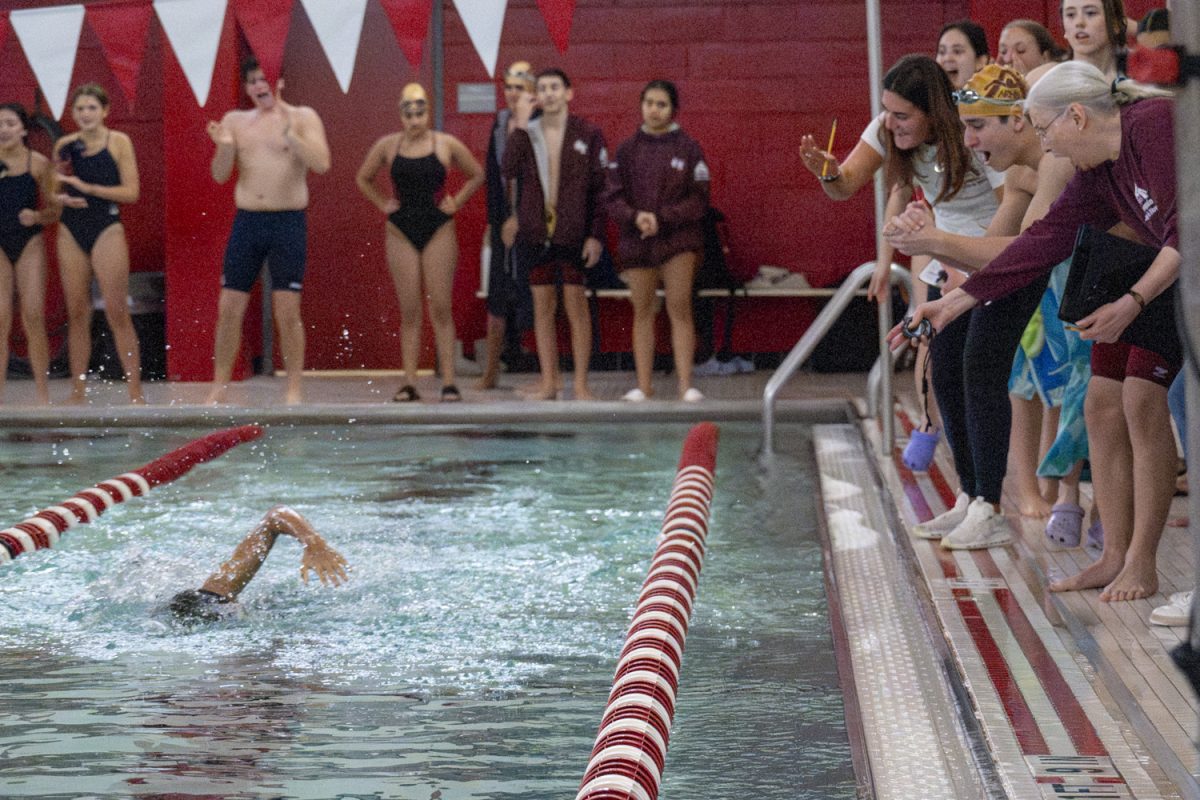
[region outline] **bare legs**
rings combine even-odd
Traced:
[[[1106,601],[1132,600],[1147,597],[1157,592],[1156,554],[1173,491],[1174,459],[1162,457],[1164,453],[1173,453],[1174,441],[1166,405],[1166,388],[1138,378],[1127,378],[1122,382],[1094,376],[1089,384],[1085,408],[1096,500],[1105,526],[1104,550],[1099,560],[1075,575],[1050,585],[1052,592],[1104,587],[1099,598]]]
[[[222,289],[220,295],[214,349],[214,377],[212,386],[205,402],[211,404],[224,402],[232,374],[233,365],[240,347],[243,322],[250,297],[250,293],[229,289]],[[287,374],[287,387],[285,391],[285,404],[294,405],[302,402],[302,377],[305,347],[305,339],[300,310],[301,297],[298,291],[272,291],[272,306],[280,342],[280,348]]]
[[[1048,415],[1039,398],[1026,399],[1011,393],[1009,397],[1012,411],[1012,421],[1010,437],[1008,473],[1015,484],[1019,514],[1035,518],[1044,518],[1050,514],[1050,505],[1042,495],[1036,472],[1042,450],[1043,416]]]
[[[497,386],[500,358],[500,352],[503,347],[507,326],[506,318],[493,315],[489,313],[487,317],[486,348],[486,359],[482,375],[475,386],[480,389],[492,389]]]
[[[438,229],[423,251],[418,252],[408,239],[389,223],[386,227],[385,241],[388,262],[401,312],[401,355],[406,385],[415,386],[419,361],[424,301],[428,300],[430,319],[434,332],[438,366],[444,385],[453,385],[455,381],[454,349],[455,333],[452,311],[453,278],[457,260],[457,243],[454,224],[452,219]],[[489,347],[489,360],[493,348]]]
[[[552,285],[532,285],[536,345],[542,381],[530,398],[548,400],[557,397],[559,381],[556,317],[558,304],[556,287]],[[574,399],[585,400],[595,399],[588,386],[588,372],[592,342],[591,319],[583,285],[562,285],[563,305],[569,323],[574,370]]]
[[[20,302],[22,323],[25,334],[29,359],[38,403],[44,405],[49,403],[48,379],[49,353],[44,311],[46,284],[46,263],[42,237],[40,234],[29,241],[13,267],[6,256],[0,253],[0,319],[0,397],[3,393],[9,357],[8,345],[12,322],[14,281]]]
[[[638,387],[648,398],[654,394],[652,380],[655,342],[655,320],[658,310],[657,287],[662,282],[671,329],[672,348],[678,383],[678,393],[681,398],[691,388],[695,345],[692,298],[692,290],[697,260],[695,253],[688,252],[675,255],[658,268],[639,268],[626,270],[623,276],[630,288],[633,311],[632,343]]]
[[[71,400],[76,403],[84,402],[85,382],[92,349],[91,334],[92,315],[91,282],[93,274],[98,282],[105,306],[105,313],[126,379],[131,403],[144,403],[141,381],[140,350],[128,308],[129,255],[123,226],[119,223],[106,228],[94,244],[90,257],[82,251],[65,226],[59,226],[58,253],[61,280],[68,312],[68,353],[73,382]]]

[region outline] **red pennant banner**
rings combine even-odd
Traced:
[[[134,106],[136,100],[139,74],[146,46],[148,29],[152,13],[152,6],[148,2],[136,4],[91,4],[86,7],[85,18],[99,40],[109,66],[117,80],[130,108]]]
[[[576,4],[575,0],[538,0],[538,6],[546,22],[552,40],[561,54],[566,52]]]
[[[236,19],[269,82],[274,85],[280,77],[286,40],[291,21],[293,0],[234,0],[233,6]]]
[[[417,68],[421,65],[423,53],[423,47],[428,31],[432,8],[432,0],[379,0],[390,22],[400,46],[411,66]]]

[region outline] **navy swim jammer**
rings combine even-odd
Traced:
[[[250,211],[239,209],[234,221],[225,254],[222,281],[223,288],[249,293],[265,261],[270,268],[272,291],[301,291],[306,263],[306,213],[302,210],[280,211]]]

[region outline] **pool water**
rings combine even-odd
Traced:
[[[630,425],[492,428],[372,427],[279,429],[65,534],[57,549],[24,555],[0,570],[0,797],[341,798],[572,798],[586,766],[632,607],[650,560],[687,426]],[[766,479],[754,464],[757,426],[722,424],[709,548],[688,641],[661,796],[665,798],[853,798],[854,780],[829,632],[815,517],[816,489],[808,458],[778,457],[788,482]],[[0,440],[0,526],[10,525],[92,483],[146,463],[204,431],[10,434]],[[185,628],[168,618],[162,606],[177,591],[198,586],[271,505],[296,507],[352,565],[351,581],[335,590],[299,581],[299,545],[284,536],[242,598],[243,614],[219,623]],[[810,451],[804,426],[784,426],[779,433],[799,454]]]

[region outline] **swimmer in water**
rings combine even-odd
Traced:
[[[178,618],[190,621],[210,621],[219,619],[236,610],[236,598],[254,577],[270,552],[278,536],[282,534],[292,536],[304,547],[300,569],[301,578],[307,583],[312,573],[325,585],[338,586],[348,580],[346,559],[323,539],[301,514],[285,506],[278,506],[271,509],[235,549],[230,558],[197,589],[183,591],[172,598],[168,608]]]

